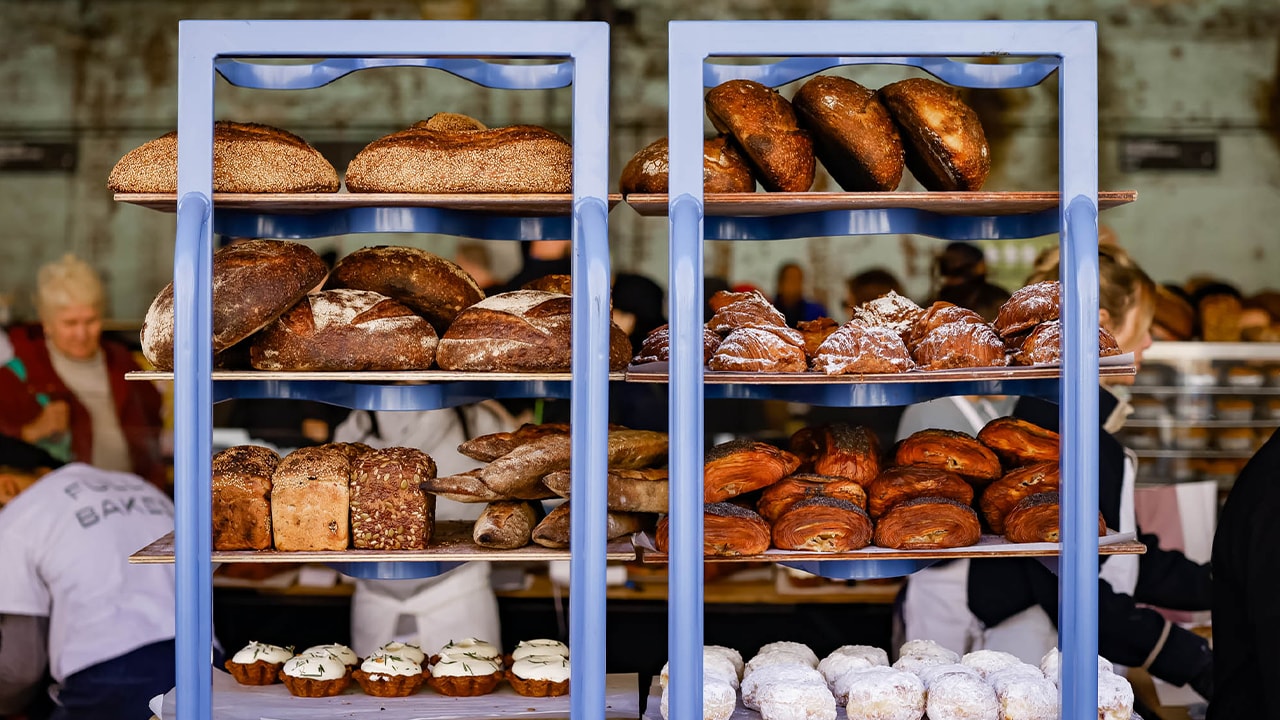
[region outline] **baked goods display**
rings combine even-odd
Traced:
[[[798,124],[792,105],[777,91],[752,80],[730,80],[711,89],[705,97],[706,113],[716,130],[731,137],[742,151],[754,174],[767,191],[803,192],[809,190],[813,183],[816,163],[811,138]]]
[[[1032,463],[1049,462],[1058,462],[1060,455],[1060,439],[1058,433],[1043,428],[1019,418],[1005,416],[989,421],[979,432],[976,439],[994,451],[1006,467],[1016,467]]]
[[[286,662],[294,656],[293,649],[257,642],[250,643],[224,662],[224,666],[237,682],[243,685],[263,686],[279,682],[280,670]]]
[[[483,299],[484,293],[473,278],[456,263],[426,251],[411,247],[393,246],[378,246],[359,249],[341,258],[333,268],[328,281],[328,288],[346,288],[375,292],[393,299],[408,307],[431,323],[437,334],[443,334],[461,311]]]
[[[903,502],[921,497],[948,498],[967,505],[972,503],[974,496],[974,488],[957,474],[940,468],[920,465],[889,467],[871,482],[868,489],[868,510],[872,518],[878,519],[895,506]]]
[[[707,452],[703,468],[704,500],[709,503],[717,503],[771,485],[799,469],[801,460],[796,455],[763,442],[747,440],[735,440],[715,446]]]
[[[877,546],[903,550],[930,550],[969,546],[977,543],[982,531],[977,514],[969,505],[946,498],[924,496],[896,504],[876,521],[874,541]]]
[[[818,75],[806,82],[794,93],[792,103],[800,123],[813,137],[816,155],[841,188],[847,191],[892,191],[898,187],[904,168],[904,157],[902,143],[893,120],[874,91],[843,77]]]
[[[756,182],[749,165],[734,145],[724,135],[704,140],[703,149],[703,180],[705,193],[730,193],[751,192],[755,190]],[[664,194],[668,192],[669,160],[668,139],[664,137],[650,144],[635,154],[622,169],[619,184],[622,194],[641,193]]]
[[[955,89],[942,83],[922,78],[912,78],[887,85],[879,90],[878,96],[897,125],[905,151],[905,163],[917,180],[929,190],[962,191],[980,190],[989,173],[991,165],[990,151],[980,120]]]
[[[826,425],[805,427],[795,432],[789,442],[790,451],[802,460],[801,469],[823,476],[843,478],[865,487],[878,476],[880,469],[880,451],[879,442],[874,432],[863,426],[854,426],[844,423],[835,423]]]
[[[703,526],[705,555],[717,557],[732,557],[758,555],[763,553],[770,547],[772,528],[762,517],[749,508],[725,502],[705,503]],[[664,515],[658,524],[656,534],[656,546],[660,552],[666,553],[669,548],[668,517]]]
[[[1004,535],[1006,518],[1023,499],[1039,493],[1057,491],[1060,486],[1060,468],[1057,460],[1015,468],[983,490],[979,506],[987,525],[995,533]]]
[[[436,465],[429,455],[413,448],[393,447],[365,453],[352,463],[350,486],[350,512],[352,545],[358,549],[385,550],[419,550],[425,548],[431,536],[436,497],[423,492],[420,485],[427,478],[436,476]]]
[[[213,191],[223,193],[332,193],[340,189],[336,170],[317,150],[300,137],[281,129],[262,124],[215,121],[213,133]],[[129,151],[114,166],[108,178],[108,189],[118,193],[177,193],[177,132],[173,131]]]

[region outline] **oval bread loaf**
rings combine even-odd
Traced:
[[[756,184],[749,165],[736,148],[724,136],[703,140],[703,180],[705,193],[721,193],[754,192]],[[667,193],[669,186],[669,140],[663,137],[642,149],[625,165],[620,178],[620,189],[622,193]]]
[[[794,95],[792,102],[800,124],[812,134],[817,156],[836,182],[846,191],[892,191],[898,187],[904,168],[904,151],[895,124],[874,91],[846,78],[819,75],[806,82]]]
[[[990,171],[989,147],[979,117],[962,99],[954,88],[938,82],[921,78],[912,78],[887,85],[879,90],[879,97],[898,126],[905,149],[906,164],[918,181],[930,191],[972,191],[981,189]]]
[[[708,92],[705,101],[707,114],[715,128],[720,132],[730,135],[744,152],[756,176],[767,191],[803,192],[809,190],[813,183],[816,163],[812,141],[807,133],[799,127],[792,105],[774,89],[750,80],[731,80],[717,86]]]
[[[443,334],[459,312],[484,298],[484,293],[473,278],[456,263],[426,251],[411,247],[395,246],[377,246],[356,250],[338,261],[329,277],[328,288],[346,288],[376,292],[400,302],[424,317],[431,323],[437,334]]]

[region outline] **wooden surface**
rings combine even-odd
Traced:
[[[750,216],[761,217],[836,210],[892,209],[920,209],[942,214],[970,216],[1013,215],[1048,210],[1059,206],[1059,192],[1011,192],[989,191],[967,192],[843,192],[739,193],[709,194],[704,196],[706,216]],[[668,211],[668,196],[664,194],[630,194],[625,197],[626,203],[642,216],[665,216]],[[1106,191],[1098,194],[1100,210],[1136,201],[1137,191]]]
[[[458,561],[544,561],[569,559],[569,549],[551,549],[535,544],[512,550],[496,550],[479,547],[472,542],[472,523],[459,521],[437,523],[432,541],[427,549],[395,551],[365,550],[284,552],[276,551],[212,551],[213,562],[260,563]],[[174,534],[170,533],[130,556],[130,564],[165,564],[174,562]],[[636,559],[636,552],[628,539],[609,543],[605,557],[610,560],[628,561]]]
[[[426,194],[392,193],[292,193],[270,194],[228,193],[214,192],[213,199],[215,209],[230,209],[263,213],[308,214],[363,207],[406,207],[450,209],[510,216],[561,216],[570,214],[572,207],[572,194]],[[115,193],[115,201],[168,212],[176,211],[176,193]],[[610,194],[608,198],[609,208],[615,207],[623,197],[619,194]]]
[[[704,383],[709,384],[739,384],[820,385],[886,383],[969,382],[1049,379],[1061,377],[1060,366],[1015,366],[936,370],[914,370],[902,373],[827,375],[817,372],[733,372],[704,370]],[[625,379],[629,382],[667,383],[669,378],[667,363],[651,363],[628,368]],[[1099,377],[1122,377],[1136,375],[1136,368],[1132,365],[1117,366],[1100,366]]]
[[[251,370],[214,370],[211,374],[213,381],[323,381],[372,382],[435,383],[451,382],[572,381],[572,374],[568,372],[513,373],[509,372],[460,372],[440,370],[325,372],[265,371]],[[125,374],[126,381],[172,381],[175,373],[160,371],[134,371]],[[613,372],[609,374],[609,380],[622,381],[627,376],[622,372]]]

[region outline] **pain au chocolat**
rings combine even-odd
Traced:
[[[729,503],[705,503],[704,508],[704,554],[708,556],[729,557],[759,555],[768,550],[771,540],[771,529],[768,523],[755,512],[747,508]],[[656,545],[659,551],[665,553],[669,551],[669,517],[665,516],[659,521],[656,532]]]
[[[939,549],[970,546],[976,543],[981,535],[980,523],[974,510],[967,505],[947,498],[922,497],[906,501],[895,506],[877,521],[874,537],[876,546],[902,550],[918,550]]]
[[[993,419],[978,433],[977,440],[995,452],[1007,468],[1042,462],[1058,462],[1060,455],[1060,439],[1057,433],[1021,419],[1007,416]]]
[[[899,443],[895,455],[896,465],[921,465],[943,469],[956,473],[975,485],[984,485],[1001,477],[1002,472],[999,460],[991,450],[964,432],[941,429],[928,429],[917,432]]]
[[[805,427],[793,434],[788,447],[803,461],[804,465],[819,475],[842,477],[865,487],[880,473],[880,451],[878,439],[872,431],[862,426],[852,426],[841,422],[828,425]]]
[[[865,509],[867,504],[867,494],[860,484],[844,478],[806,473],[799,473],[789,476],[763,489],[756,505],[757,510],[762,517],[772,522],[798,502],[816,497],[828,497],[846,501]]]
[[[707,452],[704,462],[704,500],[709,503],[720,502],[739,495],[768,486],[795,472],[800,464],[800,459],[792,453],[762,442],[747,440],[734,440],[714,447]]]
[[[951,499],[969,505],[975,496],[972,486],[954,473],[937,468],[924,466],[900,466],[887,469],[874,480],[867,489],[867,508],[871,518],[878,519],[899,504],[920,497],[935,497]]]
[[[863,548],[870,544],[873,536],[873,526],[871,520],[863,509],[848,501],[829,497],[817,497],[798,502],[780,516],[774,523],[772,529],[773,545],[781,549],[802,550],[830,553],[846,552]]]
[[[1018,503],[1025,498],[1038,493],[1056,491],[1060,485],[1060,470],[1058,462],[1054,461],[1038,463],[1014,469],[1001,478],[984,489],[979,504],[983,517],[993,532],[1003,534],[1005,530],[1007,516]]]
[[[1061,542],[1059,521],[1060,511],[1060,497],[1058,491],[1040,493],[1024,498],[1009,514],[1006,519],[1005,537],[1011,542],[1023,543],[1032,542]],[[1105,521],[1099,512],[1098,521],[1099,537],[1106,535]]]

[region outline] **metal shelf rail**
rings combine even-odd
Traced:
[[[174,275],[175,301],[175,474],[177,593],[177,715],[185,720],[211,717],[210,453],[211,449],[211,309],[212,221],[217,213],[211,197],[215,71],[234,84],[261,89],[295,89],[321,86],[355,70],[392,65],[436,67],[489,87],[531,89],[573,86],[574,172],[571,232],[573,247],[572,461],[575,479],[605,475],[609,267],[607,233],[608,82],[609,30],[605,23],[377,21],[183,21],[179,25],[178,202]],[[574,644],[572,717],[599,717],[604,707],[606,499],[603,484],[574,483],[570,633]],[[385,227],[375,217],[358,231],[421,230],[432,223],[404,223],[405,211],[427,218],[450,211],[432,208],[392,208]],[[554,64],[524,66],[477,61],[475,57],[554,58]],[[254,58],[317,58],[311,65],[278,65],[252,62]],[[509,217],[492,233],[512,232]],[[286,227],[288,218],[257,230]],[[431,398],[420,397],[409,406],[416,410]],[[530,239],[523,231],[508,239]]]
[[[1097,305],[1097,60],[1095,22],[763,21],[759,22],[671,22],[669,30],[669,95],[670,181],[669,201],[671,322],[670,409],[672,491],[669,622],[670,717],[699,717],[702,709],[702,459],[703,415],[702,316],[703,242],[725,223],[706,223],[702,182],[703,90],[733,78],[748,78],[774,87],[827,68],[854,63],[886,63],[915,66],[956,85],[987,88],[1027,87],[1058,71],[1060,100],[1060,206],[1051,229],[1033,221],[1036,233],[1064,229],[1062,245],[1064,351],[1061,396],[1063,493],[1059,641],[1064,653],[1061,688],[1063,719],[1096,718],[1097,588]],[[911,216],[893,212],[861,224],[851,215],[842,234],[912,232]],[[1028,228],[1025,217],[994,218],[983,230],[994,239],[1016,236]],[[1019,65],[956,62],[949,57],[1020,56],[1034,59]],[[708,61],[716,57],[795,58],[762,65],[719,65]],[[794,236],[776,225],[757,231],[735,230],[734,237],[762,239]],[[937,234],[955,239],[972,237],[973,227],[937,228]],[[750,228],[752,218],[737,218],[733,228]]]

